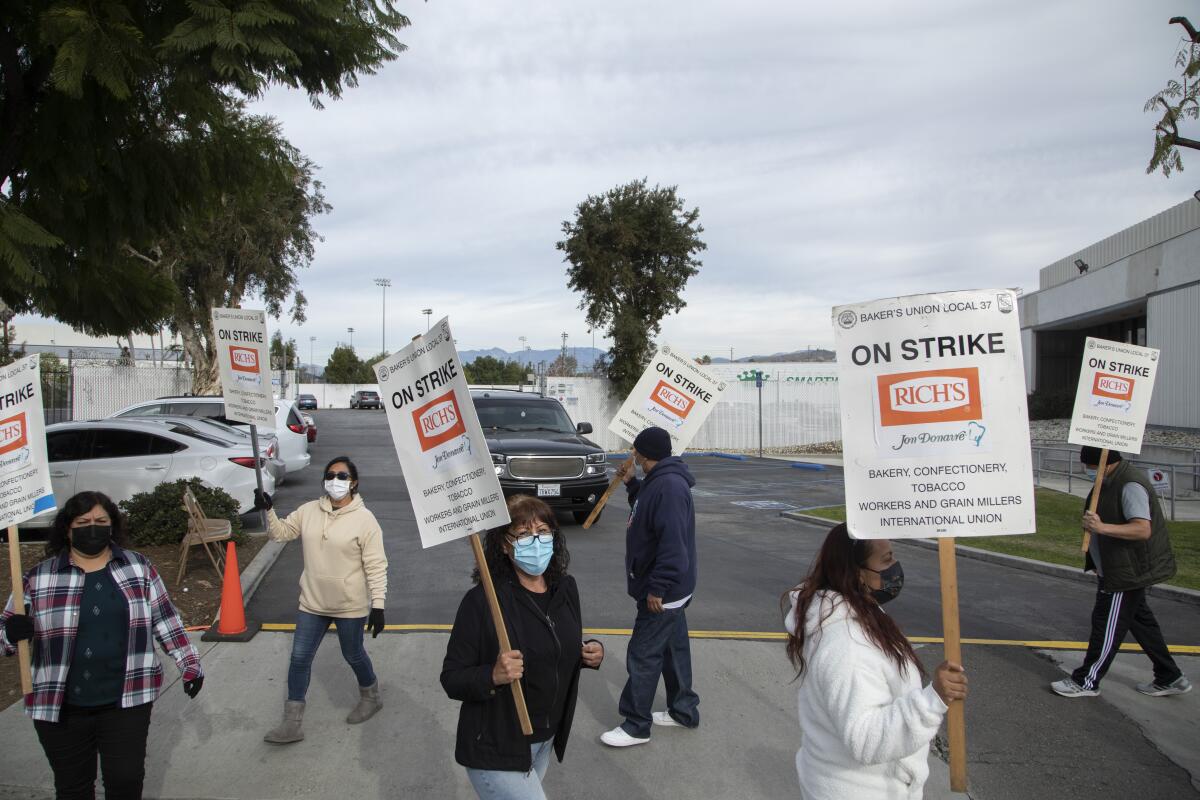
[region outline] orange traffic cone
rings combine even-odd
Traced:
[[[235,545],[230,540],[227,544],[220,613],[216,625],[211,627],[202,637],[202,641],[248,641],[257,633],[261,626],[257,623],[248,623],[246,619]]]

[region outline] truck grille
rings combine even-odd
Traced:
[[[583,476],[585,465],[584,457],[566,456],[546,456],[542,457],[522,456],[508,458],[509,473],[515,478],[533,480],[556,480],[577,478]]]

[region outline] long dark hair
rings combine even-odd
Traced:
[[[340,456],[334,458],[328,462],[322,474],[322,481],[324,478],[324,474],[328,472],[333,465],[338,463],[342,463],[346,464],[348,472],[354,485],[351,488],[351,496],[358,494],[359,486],[359,480],[357,467],[349,457],[345,456]]]
[[[812,602],[820,602],[817,593],[824,591],[838,593],[842,602],[846,602],[870,641],[893,660],[902,673],[911,664],[924,676],[924,670],[911,645],[894,621],[863,588],[859,571],[870,557],[872,540],[851,539],[846,524],[842,523],[830,530],[806,578],[799,586],[783,595],[781,603],[789,603],[791,591],[799,592],[795,605],[794,634],[788,634],[787,653],[799,676],[803,675],[806,665],[803,650],[807,635],[804,625]],[[832,616],[834,602],[822,604],[820,624]]]
[[[559,528],[554,512],[544,501],[532,496],[517,494],[508,499],[507,507],[511,520],[510,524],[491,529],[484,534],[483,547],[486,561],[494,582],[516,578],[512,562],[503,548],[510,531],[525,524],[531,524],[538,520],[544,523],[554,532],[554,551],[551,561],[543,575],[548,585],[552,585],[567,574],[570,558],[564,535]],[[477,583],[481,580],[477,565],[472,574],[472,580]]]
[[[93,491],[84,491],[76,494],[66,501],[57,514],[50,530],[44,552],[47,557],[56,557],[69,547],[69,531],[72,523],[76,518],[90,512],[97,504],[104,509],[111,521],[113,543],[119,546],[125,545],[124,528],[124,519],[116,504],[105,494]]]

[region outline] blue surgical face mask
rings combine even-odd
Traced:
[[[548,567],[552,559],[554,552],[553,534],[546,534],[529,536],[524,539],[520,539],[513,545],[513,559],[516,565],[527,575],[538,576],[542,575]],[[544,536],[550,537],[549,544],[542,541]]]
[[[1097,474],[1097,470],[1084,466],[1083,471],[1086,477],[1092,480],[1094,480]]]

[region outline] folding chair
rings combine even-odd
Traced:
[[[212,519],[206,518],[190,487],[185,489],[183,496],[183,503],[188,519],[188,530],[181,542],[179,558],[180,563],[176,583],[177,587],[182,581],[184,576],[191,547],[199,546],[203,548],[219,578],[223,575],[224,555],[218,543],[231,538],[231,522],[226,519]]]

